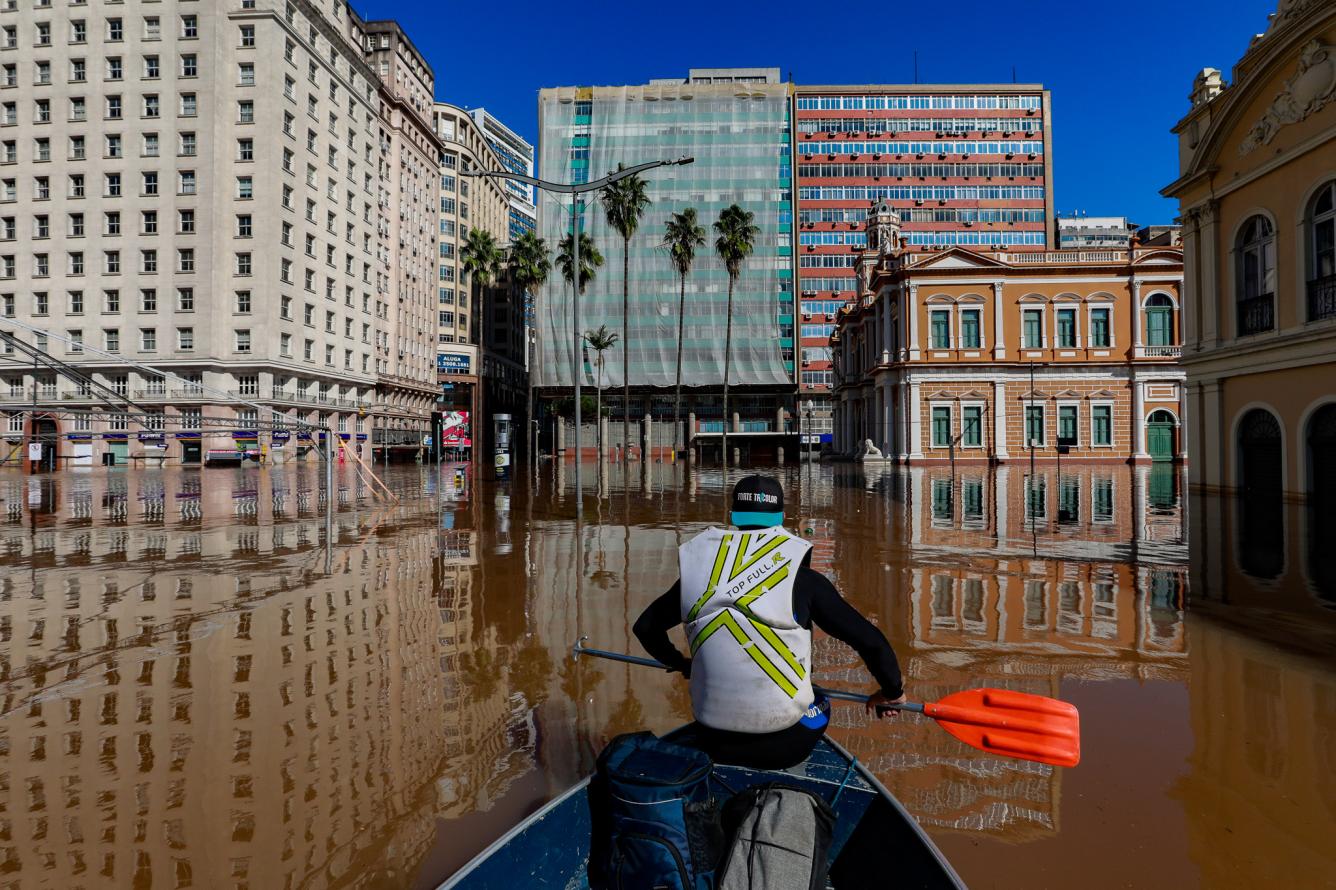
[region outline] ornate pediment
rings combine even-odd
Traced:
[[[1008,268],[1006,264],[985,256],[956,247],[950,247],[946,251],[914,264],[915,269],[933,268],[940,269],[946,268],[955,269],[985,269]]]
[[[1303,48],[1296,73],[1289,79],[1263,115],[1252,127],[1239,146],[1239,156],[1246,155],[1260,147],[1269,144],[1283,127],[1302,121],[1318,111],[1336,98],[1336,48],[1313,39]]]

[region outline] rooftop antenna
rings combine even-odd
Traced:
[[[1017,76],[1016,67],[1013,63],[1012,72],[1013,84],[1017,83]]]
[[[915,84],[919,83],[918,54],[916,49],[913,53],[914,69],[914,82]]]

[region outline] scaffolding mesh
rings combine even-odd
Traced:
[[[623,165],[693,155],[693,166],[657,168],[644,174],[652,201],[630,246],[629,354],[631,386],[672,387],[676,376],[680,281],[661,243],[669,215],[694,206],[708,237],[687,280],[682,383],[692,387],[718,387],[723,383],[728,277],[715,252],[712,225],[722,209],[735,202],[752,213],[760,234],[734,291],[731,386],[784,386],[794,383],[793,332],[791,165],[787,87],[781,84],[712,85],[656,84],[647,86],[550,89],[540,93],[540,177],[561,182],[594,180]],[[606,260],[581,299],[581,328],[586,331],[603,326],[623,334],[623,247],[620,235],[608,225],[600,201],[587,195],[582,225]],[[571,288],[556,268],[535,305],[538,346],[536,384],[549,387],[571,387],[574,339]],[[560,239],[570,230],[570,203],[546,199],[541,204],[539,226],[555,256]],[[622,386],[625,372],[621,342],[604,354],[603,386]],[[595,384],[595,356],[589,351],[583,358],[583,385]]]

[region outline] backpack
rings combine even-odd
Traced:
[[[826,886],[829,852],[835,819],[832,809],[823,799],[803,789],[775,782],[747,788],[734,796],[724,805],[722,822],[732,840],[719,869],[717,890],[820,890]]]
[[[602,751],[588,789],[592,834],[588,872],[590,887],[600,890],[708,890],[713,887],[713,871],[723,844],[718,802],[710,796],[707,783],[713,764],[704,752],[662,740],[647,731],[616,736]]]

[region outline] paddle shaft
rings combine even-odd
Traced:
[[[663,670],[668,670],[667,666],[652,659],[586,647],[583,644],[584,636],[572,648],[573,657],[586,655]],[[830,699],[866,704],[870,696],[865,694],[814,686],[813,691]],[[914,702],[905,702],[894,705],[879,705],[883,709],[893,709],[924,713],[924,704]]]

